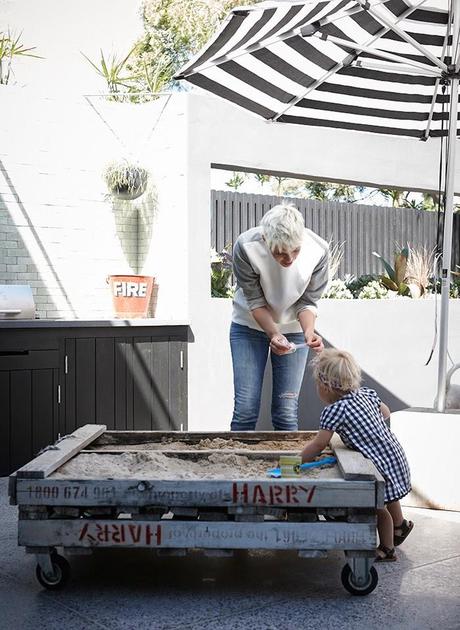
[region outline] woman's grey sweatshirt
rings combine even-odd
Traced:
[[[237,287],[233,302],[233,311],[232,320],[237,323],[254,329],[261,330],[250,312],[259,307],[266,306],[270,309],[274,320],[282,333],[301,332],[298,315],[304,308],[317,312],[317,301],[325,290],[328,282],[329,250],[327,242],[306,227],[298,258],[288,267],[283,267],[274,258],[262,236],[262,227],[258,226],[250,229],[240,235],[235,243],[233,253],[233,270],[237,283]]]

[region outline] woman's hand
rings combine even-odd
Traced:
[[[283,355],[291,352],[292,348],[291,344],[285,336],[280,333],[275,333],[270,339],[270,350],[274,353],[278,355]]]
[[[309,348],[310,348],[316,353],[320,353],[324,348],[322,337],[317,334],[318,333],[314,332],[305,332],[305,340]]]

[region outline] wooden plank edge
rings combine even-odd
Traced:
[[[35,458],[16,471],[17,478],[30,478],[41,479],[45,478],[83,449],[85,447],[105,432],[107,425],[98,425],[86,424],[70,434],[65,436],[47,448]]]
[[[355,451],[346,447],[340,437],[335,433],[330,441],[330,445],[337,459],[337,464],[341,473],[345,480],[375,480],[381,476],[379,472],[373,463],[362,455],[359,451]],[[368,470],[367,472],[353,472],[347,464],[351,456],[355,461],[365,465]]]
[[[160,442],[163,438],[176,440],[187,442],[193,442],[205,439],[218,439],[240,441],[248,443],[256,443],[260,441],[307,441],[315,436],[318,431],[305,431],[289,432],[279,431],[275,432],[271,431],[256,431],[234,432],[228,431],[224,432],[162,431],[106,431],[100,443],[131,443]]]
[[[163,454],[169,456],[176,456],[183,459],[206,458],[217,453],[221,456],[224,455],[235,455],[248,457],[248,459],[266,459],[277,460],[281,456],[288,456],[299,455],[297,450],[288,451],[288,450],[277,451],[271,450],[263,451],[265,450],[223,449],[191,449],[183,450],[173,449],[169,450],[168,449],[154,449],[82,449],[81,453],[88,454],[100,454],[121,455],[131,453],[137,454],[142,453],[148,453]]]

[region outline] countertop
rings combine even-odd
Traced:
[[[14,329],[35,328],[39,329],[56,328],[90,328],[113,327],[180,327],[189,326],[189,322],[181,320],[163,320],[151,318],[140,318],[138,319],[126,319],[83,320],[55,319],[14,319],[9,320],[5,319],[0,319],[0,329]]]

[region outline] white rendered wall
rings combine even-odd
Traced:
[[[228,328],[230,321],[230,305],[218,305],[210,296],[209,275],[210,221],[209,205],[210,183],[209,169],[212,163],[303,175],[325,180],[340,180],[416,190],[437,190],[439,141],[420,142],[410,139],[292,125],[269,124],[213,96],[194,93],[186,96],[188,108],[188,153],[187,198],[190,231],[189,284],[190,288],[189,317],[196,341],[189,348],[189,429],[194,430],[228,429],[231,413],[233,391],[228,343]],[[318,327],[333,344],[346,345],[357,354],[372,378],[379,379],[409,406],[431,405],[436,391],[436,356],[428,369],[422,370],[432,344],[433,313],[431,304],[423,305],[423,318],[407,319],[401,328],[398,311],[391,312],[389,317],[372,327],[369,319],[355,319],[344,329],[333,304],[322,306]],[[451,312],[451,334],[458,334],[459,311],[456,303]],[[456,190],[460,190],[460,158],[456,167]],[[383,313],[394,308],[378,302],[374,308]],[[415,331],[420,330],[415,336],[402,334],[398,330]],[[418,366],[414,373],[407,373],[415,360]],[[375,345],[384,349],[382,355],[375,351]],[[391,342],[394,334],[398,340],[398,345]],[[360,307],[356,303],[348,309]],[[414,351],[417,359],[411,358]]]
[[[149,207],[137,206],[135,220],[127,210],[118,220],[100,175],[104,163],[121,152],[120,142],[83,97],[39,97],[32,91],[8,86],[0,91],[2,104],[0,158],[4,166],[0,180],[3,213],[0,217],[1,254],[8,260],[0,260],[0,282],[32,283],[43,317],[111,317],[112,312],[105,278],[108,274],[132,272],[130,244],[134,247],[134,220],[142,227],[137,259],[142,261],[141,271],[156,276],[160,285],[157,318],[189,320],[196,339],[190,347],[189,374],[189,429],[228,428],[232,403],[231,366],[228,347],[229,303],[217,307],[210,295],[209,260],[210,236],[210,165],[215,163],[286,172],[327,179],[346,179],[407,188],[436,188],[437,145],[394,138],[299,127],[269,125],[213,97],[195,94],[173,94],[163,110],[164,100],[143,106],[112,107],[94,99],[95,108],[119,131],[126,147],[151,169],[155,186]],[[336,308],[322,305],[318,327],[333,345],[349,345],[370,375],[409,405],[431,405],[435,389],[435,357],[423,377],[407,375],[415,346],[418,370],[431,345],[432,312],[430,303],[424,308],[423,338],[397,334],[401,326],[398,313],[389,313],[383,322],[365,330],[355,315],[347,329],[343,328]],[[394,361],[388,336],[398,337],[398,360]],[[452,304],[451,331],[455,333],[458,314],[457,304]],[[371,305],[381,313],[392,308],[380,302]],[[388,353],[375,353],[373,337]],[[409,318],[406,331],[410,333],[413,322]],[[340,309],[353,309],[359,305],[348,305]]]
[[[185,151],[185,115],[174,103],[163,111],[168,97],[140,105],[108,102],[101,98],[67,97],[62,96],[44,97],[26,88],[1,86],[2,114],[0,121],[0,284],[26,283],[32,286],[39,316],[43,318],[111,318],[112,308],[106,277],[110,274],[143,273],[156,276],[159,286],[157,317],[184,319],[187,313],[186,248],[187,216],[184,193]],[[102,179],[102,171],[107,162],[122,157],[131,157],[152,171],[152,190],[135,202],[112,202]]]
[[[363,370],[364,384],[376,388],[381,397],[393,411],[409,407],[432,407],[436,393],[437,375],[437,353],[435,352],[428,366],[425,365],[431,350],[434,332],[434,299],[416,300],[399,298],[392,300],[320,300],[317,328],[328,344],[352,352]],[[195,421],[189,420],[190,430],[229,430],[233,406],[232,364],[228,337],[232,308],[230,299],[215,298],[210,300],[202,326],[192,326],[197,341],[189,347],[193,359],[198,347],[201,355],[190,367],[190,377],[207,384],[199,389],[201,404]],[[323,405],[317,396],[307,367],[300,404],[300,429],[316,430]],[[449,349],[453,358],[460,358],[460,300],[450,300],[450,313]],[[270,429],[269,408],[269,387],[264,387],[265,394],[258,428]],[[460,371],[452,377],[452,383],[460,383]],[[193,398],[198,385],[190,386],[189,396]]]

